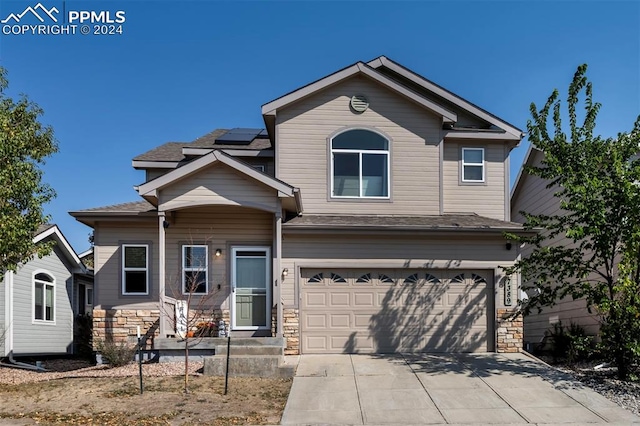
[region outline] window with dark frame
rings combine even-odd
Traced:
[[[149,279],[148,258],[148,245],[125,244],[121,247],[123,251],[122,292],[125,295],[145,295],[149,293],[148,283]]]
[[[183,294],[208,294],[208,283],[207,277],[208,267],[208,247],[205,245],[182,245],[182,288]]]

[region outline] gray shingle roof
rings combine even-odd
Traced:
[[[184,160],[185,157],[182,153],[182,147],[189,144],[185,142],[168,142],[138,156],[133,159],[135,161],[154,161],[177,162]]]
[[[98,207],[76,211],[71,213],[142,213],[156,211],[156,209],[153,205],[146,201],[137,201],[133,202],[130,202],[106,206]]]
[[[38,235],[46,231],[51,228],[55,227],[57,225],[53,224],[44,224],[40,225],[35,233],[35,235]]]
[[[135,157],[134,161],[180,162],[186,160],[181,150],[185,147],[191,148],[218,149],[251,150],[263,150],[273,148],[269,139],[259,138],[254,139],[251,143],[246,145],[228,144],[215,144],[215,140],[226,133],[229,129],[217,129],[207,134],[202,136],[191,142],[168,142],[142,154]]]
[[[228,149],[235,149],[258,150],[267,149],[271,148],[271,141],[267,138],[255,138],[251,143],[246,145],[234,144],[215,144],[216,139],[226,133],[227,129],[218,129],[205,135],[200,137],[187,145],[190,148],[205,148]]]
[[[473,214],[449,214],[445,215],[423,216],[382,216],[322,215],[305,215],[294,217],[284,224],[284,229],[349,229],[372,230],[421,230],[425,231],[434,230],[445,230],[488,231],[493,230],[497,231],[508,230],[514,231],[523,230],[522,224],[511,222],[502,221]]]

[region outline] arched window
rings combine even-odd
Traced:
[[[35,274],[33,279],[34,283],[34,309],[33,309],[35,321],[42,321],[51,322],[55,321],[55,281],[52,276],[43,272]]]
[[[389,141],[381,135],[373,131],[362,129],[354,129],[343,132],[332,138],[331,142],[332,172],[331,188],[333,197],[346,198],[389,198]]]

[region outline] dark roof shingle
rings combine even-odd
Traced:
[[[146,201],[136,201],[134,202],[130,202],[87,209],[77,211],[72,213],[143,213],[147,212],[156,211],[156,209],[153,205]]]
[[[168,142],[142,154],[135,157],[133,161],[177,162],[188,160],[182,153],[182,148],[224,149],[245,150],[264,150],[272,148],[271,141],[267,138],[257,137],[251,143],[246,145],[228,144],[215,144],[216,139],[226,133],[229,129],[217,129],[207,134],[202,136],[191,142]]]
[[[494,219],[472,214],[449,214],[445,215],[421,216],[364,216],[342,215],[304,215],[295,217],[283,224],[286,229],[326,229],[379,230],[383,229],[392,230],[493,230],[511,230],[516,231],[523,230],[522,224]]]

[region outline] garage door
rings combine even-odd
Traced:
[[[492,351],[492,323],[487,320],[493,317],[493,298],[488,296],[492,287],[493,271],[443,270],[438,271],[418,270],[301,269],[300,282],[301,301],[300,309],[302,353],[383,353],[406,352],[479,352]]]

